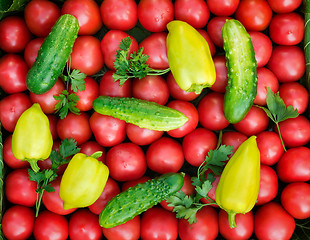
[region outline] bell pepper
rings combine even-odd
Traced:
[[[215,200],[218,205],[228,213],[229,226],[232,228],[236,227],[235,216],[238,212],[244,214],[252,210],[256,202],[258,195],[260,184],[260,153],[258,147],[257,148],[256,136],[252,136],[242,143],[234,154],[227,163],[221,175],[215,194]]]
[[[99,198],[102,193],[107,181],[109,174],[109,170],[107,166],[101,162],[96,159],[96,157],[100,157],[95,153],[91,156],[81,153],[77,153],[72,158],[63,174],[60,185],[59,193],[60,197],[63,201],[63,209],[79,208],[86,207],[92,204]]]
[[[15,157],[20,160],[29,162],[31,167],[34,172],[38,172],[39,168],[36,161],[48,159],[52,150],[53,142],[52,135],[50,129],[48,117],[44,114],[39,104],[35,102],[33,105],[22,113],[17,122],[12,136],[12,152]]]
[[[181,89],[190,92],[194,92],[198,94],[206,87],[210,87],[214,84],[216,77],[216,73],[214,64],[208,43],[197,30],[187,23],[179,20],[174,20],[167,24],[168,33],[167,40],[167,53],[169,65],[173,76]]]

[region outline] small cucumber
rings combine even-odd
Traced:
[[[78,20],[74,16],[67,14],[60,17],[55,24],[49,34],[45,39],[38,52],[36,60],[33,65],[29,70],[27,75],[26,82],[28,90],[36,94],[42,94],[46,92],[52,88],[55,84],[63,69],[72,51],[73,45],[77,36],[79,28]]]
[[[97,112],[101,114],[111,116],[120,119],[138,126],[142,128],[146,128],[151,130],[164,131],[168,131],[182,126],[189,119],[182,113],[174,109],[152,102],[135,98],[119,97],[100,96],[93,101],[93,109]]]
[[[234,124],[242,120],[248,112],[252,106],[257,93],[257,64],[252,41],[250,36],[242,24],[236,20],[232,19],[226,21],[222,29],[223,43],[226,58],[226,62],[228,74],[228,81],[224,98],[224,109],[223,109],[225,117],[230,123]]]
[[[133,187],[131,187],[117,195],[110,200],[102,211],[99,216],[99,223],[102,227],[107,228],[111,228],[124,223],[164,200],[173,194],[180,190],[184,183],[184,177],[182,173],[167,173],[143,183],[140,183]]]

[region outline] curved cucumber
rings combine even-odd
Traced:
[[[78,20],[74,16],[67,14],[60,17],[55,24],[49,34],[45,39],[38,52],[38,55],[35,62],[28,72],[26,82],[28,90],[36,94],[42,94],[46,92],[52,88],[55,84],[69,57],[72,51],[73,45],[77,36],[79,28]]]
[[[151,130],[166,131],[172,130],[182,126],[189,119],[182,113],[174,109],[152,102],[144,100],[134,98],[118,97],[100,96],[93,101],[93,109],[97,112],[101,114],[111,116],[120,119],[138,126],[142,128],[146,128]]]
[[[131,187],[112,198],[105,207],[102,211],[99,216],[99,223],[102,227],[107,228],[111,228],[124,223],[164,200],[173,194],[180,190],[184,183],[184,179],[183,174],[179,173],[168,173],[156,178],[152,179],[144,183],[140,183],[133,187]]]
[[[226,62],[228,74],[228,80],[224,100],[224,114],[226,119],[233,124],[242,120],[248,112],[252,106],[257,93],[257,62],[256,62],[254,50],[251,38],[242,24],[238,20],[230,19],[232,20],[227,20],[222,29],[223,43],[226,58]]]

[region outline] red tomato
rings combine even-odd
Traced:
[[[66,118],[58,120],[56,128],[57,128],[57,133],[60,139],[63,140],[67,138],[71,138],[71,137],[76,141],[77,145],[84,143],[89,140],[92,135],[92,131],[89,122],[89,117],[87,113],[83,112],[79,115],[74,114],[70,112],[69,112]]]
[[[157,33],[153,33],[148,36],[144,39],[143,39],[139,45],[139,48],[143,48],[143,54],[147,55],[149,59],[145,62],[149,65],[150,68],[159,69],[166,69],[169,67],[167,53],[167,47],[166,43],[167,33],[165,32],[159,32]]]
[[[158,131],[152,130],[145,128],[141,128],[138,126],[133,124],[127,123],[126,126],[126,134],[130,141],[136,144],[141,146],[146,145],[148,145],[160,138],[163,135],[164,131]]]
[[[240,0],[207,0],[207,3],[211,13],[215,14],[217,16],[229,16],[233,14],[236,10],[239,4]]]
[[[22,169],[17,169],[10,172],[7,176],[5,180],[5,195],[7,200],[12,203],[30,207],[34,206],[36,202],[37,194],[35,191],[37,189],[37,185],[36,182],[32,181],[29,180],[28,169],[24,168],[20,168]]]
[[[60,9],[57,5],[56,3],[50,1],[42,0],[31,0],[26,6],[24,12],[24,16],[27,26],[31,32],[35,35],[39,37],[45,37],[50,33],[51,29],[56,22],[60,16]]]
[[[179,236],[181,240],[201,240],[214,239],[218,236],[219,230],[218,216],[216,211],[216,209],[210,206],[206,206],[199,210],[196,215],[197,221],[198,222],[191,224],[188,223],[188,220],[184,219],[180,219],[179,222]]]
[[[182,146],[184,154],[184,156],[187,162],[192,165],[197,167],[201,165],[205,159],[206,155],[207,156],[210,149],[215,149],[217,144],[217,137],[215,133],[207,129],[198,127],[190,133],[183,138]]]
[[[180,127],[179,128],[167,131],[167,134],[175,138],[179,138],[183,137],[194,130],[197,126],[199,121],[199,117],[198,112],[195,106],[191,103],[186,101],[178,100],[173,100],[168,103],[166,106],[181,112],[188,118],[188,120],[185,124]]]
[[[216,73],[216,78],[215,83],[209,88],[212,90],[216,92],[223,93],[225,93],[227,82],[228,77],[227,74],[226,59],[224,55],[216,55],[218,56],[214,56],[213,59],[214,64]]]
[[[26,82],[26,76],[28,72],[29,69],[26,63],[22,57],[16,54],[11,53],[13,54],[6,54],[0,58],[0,87],[7,93],[11,94],[25,91],[27,89]]]
[[[70,239],[81,240],[100,240],[102,237],[102,232],[101,228],[99,224],[99,220],[98,216],[89,211],[86,207],[85,209],[79,209],[73,213],[70,217],[69,222],[69,235]]]
[[[283,239],[290,239],[294,231],[295,227],[295,222],[293,217],[287,213],[284,209],[279,203],[275,202],[271,202],[261,206],[256,212],[254,216],[254,232],[257,238],[266,240]]]
[[[301,181],[305,181],[305,182],[310,180],[310,149],[304,146],[300,146],[302,147],[291,148],[289,149],[284,153],[279,161],[276,166],[276,170],[278,177],[281,181],[290,183],[293,182]]]
[[[17,53],[23,51],[28,42],[31,40],[32,36],[23,18],[18,16],[8,16],[0,21],[0,48],[6,52],[9,53]]]
[[[276,76],[281,83],[286,82],[298,81],[305,73],[305,58],[303,50],[297,46],[275,46],[273,50],[272,54],[267,66]]]
[[[117,239],[118,240],[138,240],[140,237],[140,217],[139,215],[123,224],[110,228],[102,228],[103,235],[109,240]]]
[[[287,13],[292,12],[298,8],[301,5],[302,1],[303,0],[267,0],[268,3],[274,12],[279,13]]]
[[[239,20],[248,31],[262,31],[266,29],[269,25],[272,18],[272,10],[266,0],[241,0],[239,5],[235,13],[235,16],[237,20]]]
[[[68,221],[65,216],[59,215],[54,213],[47,210],[42,210],[39,214],[35,221],[34,227],[33,234],[36,240],[65,240],[67,239],[69,234],[67,233],[69,232],[68,227]]]
[[[231,146],[233,146],[233,150],[232,153],[234,153],[243,142],[248,138],[245,134],[235,131],[226,131],[228,132],[223,132],[222,139],[222,145]]]
[[[137,184],[147,182],[145,181],[151,180],[151,178],[145,175],[141,177],[142,178],[137,179],[124,182],[123,183],[121,187],[121,191],[124,191],[130,187],[136,186]]]
[[[62,15],[66,14],[70,14],[74,16],[78,19],[79,25],[79,30],[78,34],[81,35],[92,35],[98,32],[102,26],[103,25],[100,13],[99,5],[93,0],[66,0],[63,5],[61,11]]]
[[[216,49],[214,44],[211,38],[207,32],[206,30],[202,29],[196,29],[205,39],[207,42],[209,46],[209,51],[210,49],[211,56],[214,56],[216,52]]]
[[[212,18],[211,18],[208,23],[207,26],[207,32],[211,39],[214,44],[218,47],[223,48],[223,47],[222,28],[226,21],[226,20],[233,19],[230,17],[224,17],[216,16]]]
[[[147,168],[147,166],[144,152],[139,146],[133,143],[127,142],[129,143],[122,143],[112,147],[106,154],[106,164],[109,169],[110,175],[112,178],[118,181],[127,181],[137,179],[143,176]]]
[[[44,38],[35,38],[31,40],[30,40],[25,47],[24,54],[24,59],[29,68],[32,67],[32,66],[36,59],[38,52],[38,51],[42,44],[44,40]]]
[[[252,211],[248,212],[244,214],[236,214],[235,219],[235,220],[237,227],[235,228],[230,228],[228,220],[228,214],[222,209],[221,208],[218,215],[219,223],[219,231],[220,233],[225,239],[230,240],[237,240],[250,239],[254,230],[254,216]]]
[[[101,50],[103,54],[104,60],[105,65],[111,70],[115,70],[114,64],[116,52],[119,48],[119,45],[122,40],[128,37],[132,40],[129,50],[129,57],[132,52],[137,52],[138,50],[138,45],[137,40],[125,32],[120,30],[109,30],[104,36],[101,41]]]
[[[34,225],[35,219],[35,214],[33,209],[31,208],[19,205],[14,205],[10,207],[4,212],[1,225],[2,231],[4,235],[7,239],[28,239],[31,237]]]
[[[54,141],[58,138],[56,126],[57,126],[58,117],[57,116],[52,114],[48,114],[47,116],[49,121],[50,130],[52,135],[52,137]]]
[[[142,214],[141,221],[141,238],[150,240],[161,239],[167,239],[176,240],[178,236],[178,220],[175,215],[176,214],[160,207],[155,206],[155,207],[149,209]]]
[[[217,131],[217,130],[221,130],[225,128],[230,124],[225,117],[223,111],[224,98],[224,94],[215,92],[211,92],[204,96],[201,100],[198,105],[199,121],[202,126],[210,130]]]
[[[101,145],[105,147],[110,147],[116,145],[120,143],[125,139],[126,135],[125,126],[126,128],[126,122],[110,116],[102,115],[96,112],[94,112],[91,116],[89,120],[89,124],[97,142]]]
[[[281,203],[285,210],[296,219],[306,219],[310,217],[310,184],[305,182],[295,182],[287,185],[286,185],[282,191],[281,196]]]
[[[174,8],[173,4],[171,0],[140,0],[138,4],[138,19],[142,26],[147,30],[153,32],[161,32],[167,29],[166,28],[167,23],[168,23],[174,19]]]
[[[137,78],[133,80],[132,85],[132,95],[134,98],[143,99],[149,101],[155,102],[161,105],[165,105],[167,103],[169,96],[169,90],[166,82],[164,78],[160,76],[156,76],[150,75],[152,76],[146,76],[141,79]]]
[[[207,4],[206,1],[202,0],[176,0],[174,3],[174,10],[175,18],[176,20],[180,20],[186,22],[195,28],[201,28],[205,27],[208,21],[210,16],[210,12]]]
[[[184,157],[181,144],[173,138],[166,137],[162,137],[151,144],[148,148],[146,152],[146,156],[147,166],[152,170],[158,173],[164,174],[170,172],[178,172],[181,168],[184,162]]]
[[[95,141],[87,141],[79,146],[80,148],[80,152],[85,154],[89,156],[98,151],[100,151],[102,152],[102,156],[96,159],[98,160],[104,163],[105,163],[105,158],[106,152],[105,148],[104,148],[99,144]]]

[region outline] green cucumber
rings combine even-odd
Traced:
[[[168,131],[182,126],[189,119],[182,113],[174,109],[152,102],[144,100],[134,98],[122,97],[118,97],[100,96],[93,101],[93,109],[97,112],[101,114],[111,116],[123,120],[128,123],[131,123],[138,126],[142,128],[146,128],[151,130],[164,131]]]
[[[29,70],[27,75],[26,82],[28,90],[36,94],[41,94],[45,93],[52,88],[55,84],[62,71],[65,66],[72,51],[73,45],[77,36],[79,30],[79,26],[78,21],[73,15],[65,14],[60,17],[55,24],[49,34],[45,39],[38,52],[37,57],[33,65]]]
[[[223,109],[225,118],[231,123],[234,124],[242,120],[246,115],[252,106],[257,93],[257,63],[255,58],[255,54],[251,38],[250,36],[242,24],[236,20],[232,19],[226,21],[222,29],[223,45],[225,53],[228,76],[228,80],[226,90],[224,97],[224,107]]]
[[[184,175],[181,173],[167,173],[143,183],[140,183],[133,187],[131,187],[117,195],[110,200],[102,211],[99,216],[99,223],[101,227],[107,228],[111,228],[124,223],[132,219],[143,212],[169,197],[170,196],[180,190],[184,183]]]

